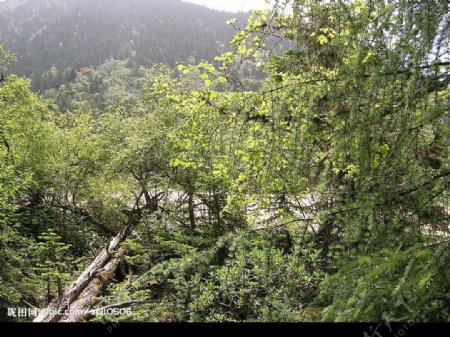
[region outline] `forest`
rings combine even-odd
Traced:
[[[116,0],[112,6],[107,0],[8,0],[0,3],[0,322],[382,322],[390,328],[390,322],[450,322],[450,180],[450,6],[447,0],[277,0],[271,9],[240,13],[219,12],[177,0]]]
[[[113,6],[109,5],[112,0],[8,0],[0,3],[0,41],[4,42],[4,47],[15,52],[17,60],[9,69],[13,73],[32,78],[33,89],[42,90],[53,88],[73,79],[73,71],[83,67],[99,66],[109,58],[121,60],[132,58],[136,64],[147,67],[156,63],[165,63],[172,67],[181,61],[197,63],[203,60],[213,61],[218,53],[226,51],[229,42],[233,37],[235,30],[225,24],[231,16],[245,22],[246,13],[228,13],[209,10],[208,8],[174,0],[139,0],[115,1]]]

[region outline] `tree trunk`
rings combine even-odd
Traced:
[[[73,282],[60,298],[56,298],[50,303],[46,309],[40,310],[39,315],[35,318],[33,322],[78,322],[83,321],[88,314],[89,309],[96,304],[97,299],[114,277],[117,267],[124,257],[125,249],[117,249],[121,242],[126,238],[128,227],[111,240],[108,247],[104,248],[91,264],[84,270],[75,282]]]
[[[189,191],[188,194],[188,208],[190,225],[191,231],[194,232],[196,227],[195,212],[194,197],[194,193],[191,191]]]
[[[148,210],[153,213],[158,210],[158,199],[160,194],[145,203],[147,204],[141,208],[135,207],[132,211],[128,212],[128,224],[121,232],[111,239],[109,243],[94,260],[69,287],[60,297],[53,300],[46,309],[40,311],[38,315],[33,322],[79,322],[93,314],[88,312],[96,303],[104,290],[109,284],[114,277],[118,266],[123,259],[125,254],[125,249],[118,249],[121,242],[125,240],[132,228],[137,225],[143,216],[144,210]],[[84,210],[79,208],[80,214],[84,215],[89,214]]]

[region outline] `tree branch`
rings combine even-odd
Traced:
[[[52,204],[51,206],[65,210],[81,216],[87,221],[94,225],[100,229],[106,234],[110,236],[115,236],[117,233],[102,223],[93,218],[91,214],[86,210],[78,206],[70,206],[58,204]]]

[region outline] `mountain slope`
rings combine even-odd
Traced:
[[[18,62],[12,66],[11,71],[28,76],[33,74],[37,77],[54,66],[60,71],[82,66],[96,66],[111,58],[118,59],[133,58],[137,64],[146,66],[155,62],[163,62],[172,66],[178,61],[190,61],[211,60],[218,50],[224,48],[235,32],[224,23],[232,16],[243,20],[246,15],[214,11],[202,6],[182,2],[178,0],[9,0],[0,4],[0,40],[6,48],[15,52],[18,57]]]

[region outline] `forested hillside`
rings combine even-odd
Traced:
[[[14,74],[11,67],[0,83],[0,321],[81,322],[383,322],[382,328],[394,335],[390,322],[449,322],[450,316],[450,214],[449,199],[450,17],[448,1],[368,1],[317,1],[301,0],[279,1],[271,11],[254,11],[241,27],[232,19],[227,24],[240,28],[227,46],[209,62],[198,58],[209,58],[218,35],[225,40],[229,30],[220,27],[212,42],[203,36],[202,30],[188,27],[209,21],[212,28],[227,15],[168,0],[175,23],[167,22],[181,41],[169,40],[163,31],[128,32],[139,49],[118,38],[119,29],[114,12],[124,20],[154,16],[140,7],[146,1],[92,1],[92,12],[86,11],[85,1],[36,1],[39,6],[16,11],[11,0],[1,5],[34,27],[33,11],[56,2],[62,11],[47,13],[57,23],[30,42],[35,56],[21,60],[29,72],[42,62],[63,67],[76,62],[97,65],[75,72],[69,82],[39,94],[31,90],[31,80]],[[64,39],[66,53],[59,65],[52,57],[53,50],[33,43],[49,43],[74,23],[79,21],[78,40]],[[89,14],[106,25],[89,43]],[[45,308],[36,316],[17,317],[8,308]],[[14,55],[0,46],[0,67],[5,70]],[[281,54],[270,52],[280,41],[293,47]],[[80,4],[81,17],[65,16],[72,4]],[[108,58],[112,50],[122,50],[121,60]],[[249,75],[257,70],[268,75],[258,80]],[[29,48],[14,37],[8,45]],[[81,311],[55,314],[48,310],[65,310],[69,308]],[[140,65],[135,59],[165,61]],[[162,52],[151,49],[153,37]],[[190,20],[177,18],[188,13]]]
[[[19,62],[12,65],[10,70],[15,73],[32,77],[35,89],[45,89],[58,86],[72,77],[72,72],[81,67],[95,67],[112,58],[121,60],[132,57],[138,65],[147,66],[161,62],[173,67],[177,61],[189,61],[195,63],[204,60],[212,61],[217,53],[224,51],[236,31],[224,23],[233,16],[245,22],[246,14],[234,14],[214,11],[204,7],[175,0],[115,0],[111,6],[111,0],[7,0],[0,3],[0,39],[8,49],[16,53]]]

